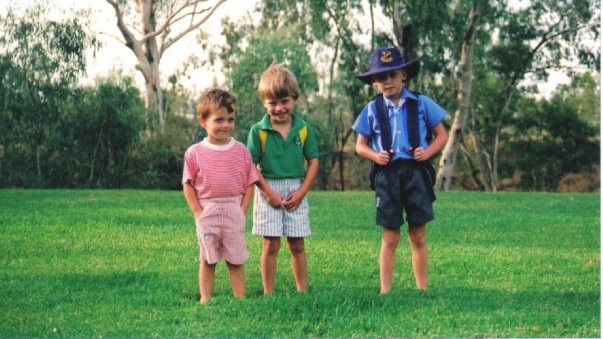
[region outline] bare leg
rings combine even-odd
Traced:
[[[384,294],[390,292],[391,288],[391,285],[395,263],[395,252],[400,240],[400,229],[390,229],[383,227],[382,240],[380,255],[380,293]]]
[[[243,265],[235,265],[227,262],[228,271],[229,279],[231,283],[233,294],[235,298],[245,298],[245,274]]]
[[[307,291],[307,262],[304,243],[304,238],[291,238],[287,238],[288,246],[292,256],[291,259],[291,264],[292,270],[296,284],[297,292],[303,292]]]
[[[280,237],[264,237],[262,249],[261,264],[261,271],[264,294],[268,295],[272,293],[274,289],[277,267],[277,257],[280,247]]]
[[[200,303],[204,304],[208,302],[212,295],[212,292],[215,279],[215,264],[208,264],[205,260],[201,260],[200,264],[199,273],[199,287],[201,296]]]
[[[412,256],[412,265],[415,276],[416,284],[417,288],[423,290],[427,290],[428,280],[428,255],[426,239],[426,229],[424,224],[422,225],[413,225],[409,229],[409,239]]]

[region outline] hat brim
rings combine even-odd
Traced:
[[[360,80],[367,84],[372,85],[372,79],[374,75],[391,71],[393,70],[402,69],[406,70],[407,76],[406,81],[407,81],[415,77],[418,73],[420,69],[420,65],[418,61],[415,60],[401,65],[400,66],[384,67],[376,69],[370,70],[368,72],[355,76]]]

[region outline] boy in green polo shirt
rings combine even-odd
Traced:
[[[260,171],[259,190],[255,191],[253,214],[253,234],[263,236],[261,260],[261,271],[264,295],[273,293],[277,267],[277,256],[280,248],[282,236],[287,237],[288,247],[291,253],[291,265],[296,284],[297,291],[302,292],[307,291],[307,265],[303,238],[310,235],[309,212],[306,195],[311,188],[317,174],[319,152],[314,130],[294,112],[295,105],[299,97],[299,89],[295,75],[283,65],[271,65],[262,75],[258,87],[259,96],[267,112],[262,119],[251,128],[248,137],[247,146]]]

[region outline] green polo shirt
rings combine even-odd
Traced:
[[[254,163],[258,164],[262,174],[266,178],[280,179],[285,178],[301,178],[305,176],[306,168],[306,161],[312,159],[320,157],[315,133],[312,127],[308,124],[296,114],[292,114],[292,126],[285,141],[278,131],[274,130],[271,125],[269,115],[265,114],[262,120],[253,125],[248,135],[247,146],[252,156]],[[267,136],[265,148],[263,152],[258,129],[267,130]],[[307,126],[307,138],[303,145],[298,131],[305,125]]]

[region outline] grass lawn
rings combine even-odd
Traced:
[[[198,251],[192,218],[180,191],[101,190],[2,190],[0,195],[0,338],[94,338],[208,337],[285,338],[492,337],[600,337],[600,194],[438,192],[435,221],[428,224],[430,272],[429,291],[415,290],[407,241],[399,247],[393,290],[389,295],[377,296],[380,231],[374,224],[373,192],[311,192],[310,200],[313,235],[306,240],[310,290],[302,295],[295,292],[285,241],[280,254],[276,290],[272,296],[263,297],[258,265],[261,240],[247,232],[251,258],[246,264],[247,299],[235,301],[231,294],[224,263],[218,265],[213,299],[207,306],[198,305]],[[252,225],[248,213],[248,231]]]

